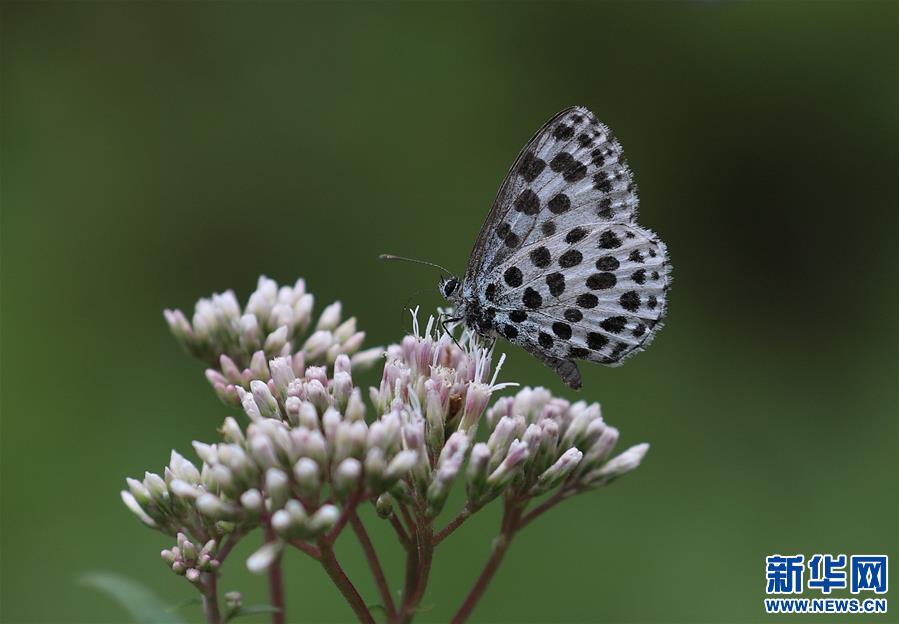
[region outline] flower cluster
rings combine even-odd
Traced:
[[[354,318],[341,323],[339,303],[326,307],[309,338],[300,341],[311,324],[312,297],[300,279],[292,289],[262,278],[242,313],[231,291],[198,302],[192,325],[179,311],[165,313],[172,331],[191,353],[221,367],[206,372],[220,398],[243,409],[244,425],[232,416],[224,419],[218,443],[192,442],[200,467],[174,451],[162,475],[147,472],[143,480],[129,479],[121,497],[130,510],[145,524],[177,538],[177,545],[161,554],[172,570],[209,592],[208,574],[214,575],[236,541],[255,528],[264,527],[267,542],[247,559],[247,568],[260,573],[278,561],[286,544],[294,546],[330,566],[332,542],[349,521],[358,532],[357,506],[367,501],[392,524],[411,553],[427,553],[466,517],[501,495],[517,511],[515,530],[543,511],[522,515],[531,500],[548,494],[550,503],[605,484],[638,466],[649,446],[640,444],[609,460],[619,432],[604,422],[599,405],[564,400],[541,388],[524,388],[489,405],[493,394],[515,383],[497,383],[504,356],[494,366],[492,350],[482,347],[478,337],[464,328],[456,335],[446,332],[431,316],[422,332],[414,310],[412,334],[388,348],[358,352],[364,334],[357,331]],[[468,502],[455,521],[432,540],[432,524],[445,506],[453,484],[463,480]],[[369,388],[367,405],[352,373],[382,357],[386,360],[378,387]],[[412,613],[421,593],[404,597]],[[424,566],[431,558],[423,555],[412,563]]]
[[[354,316],[342,322],[342,307],[339,301],[331,304],[323,310],[310,335],[306,335],[312,325],[314,296],[306,291],[305,281],[299,278],[293,287],[279,286],[274,280],[261,276],[243,311],[233,291],[229,290],[197,301],[191,323],[181,310],[164,310],[164,316],[173,334],[187,351],[207,364],[206,377],[224,403],[238,405],[237,387],[247,389],[251,381],[271,379],[266,361],[275,356],[291,356],[296,366],[333,364],[339,354],[351,355],[354,366],[359,370],[372,366],[380,357],[382,350],[377,348],[359,352],[365,333],[357,330]]]

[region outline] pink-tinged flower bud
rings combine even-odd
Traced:
[[[527,445],[516,439],[510,444],[508,453],[497,469],[493,471],[487,479],[487,484],[492,488],[497,489],[501,488],[510,482],[517,474],[523,466],[528,457]]]
[[[270,326],[279,327],[284,327],[286,331],[285,334],[289,333],[289,329],[294,325],[294,316],[292,306],[286,303],[278,303],[273,307],[269,322]]]
[[[637,468],[641,463],[649,448],[649,444],[642,443],[629,448],[619,455],[608,461],[597,473],[596,477],[602,480],[608,481],[621,476]]]
[[[242,409],[251,421],[256,422],[260,421],[263,417],[261,411],[256,402],[254,396],[250,393],[243,390],[242,388],[238,387],[238,393],[240,396]]]
[[[324,385],[318,379],[314,379],[306,383],[305,388],[306,399],[313,404],[320,414],[324,413],[326,409],[330,406],[330,397]]]
[[[338,344],[346,342],[348,339],[356,333],[357,322],[354,316],[341,323],[341,324],[333,330],[334,339]]]
[[[224,375],[215,369],[209,368],[204,371],[204,373],[210,385],[214,388],[222,387],[223,388],[229,384],[228,380],[226,379]]]
[[[251,314],[244,314],[239,321],[239,342],[243,350],[251,353],[259,350],[262,345],[261,339],[262,333],[255,315]]]
[[[346,419],[351,422],[360,421],[365,421],[366,407],[364,402],[361,397],[361,393],[359,388],[353,388],[348,400],[344,411]]]
[[[258,465],[264,468],[278,467],[280,463],[276,456],[274,447],[269,437],[262,434],[250,435],[249,444],[249,452]]]
[[[166,309],[163,313],[166,321],[173,335],[185,346],[191,345],[194,340],[193,332],[187,319],[181,310],[170,310]]]
[[[583,453],[578,449],[573,447],[569,449],[551,466],[547,469],[539,476],[533,493],[538,494],[546,492],[562,483],[576,468],[583,457]]]
[[[245,443],[245,438],[239,425],[233,417],[226,417],[220,430],[221,433],[226,441],[232,443],[242,445]]]
[[[588,449],[594,445],[606,428],[606,425],[601,416],[596,415],[589,423],[586,429],[584,439],[582,443],[583,447]],[[599,408],[598,404],[593,404],[598,408]]]
[[[172,449],[171,453],[169,466],[175,477],[188,483],[195,484],[199,482],[200,478],[199,470],[189,461]]]
[[[581,473],[598,466],[607,458],[614,448],[619,437],[619,431],[614,427],[607,426],[594,443],[586,452],[581,464],[582,468]]]
[[[471,383],[466,394],[464,411],[459,425],[458,430],[467,432],[472,436],[476,430],[476,427],[488,403],[492,393],[491,385],[484,383]]]
[[[267,353],[279,353],[287,342],[288,336],[288,326],[282,325],[268,335],[263,346],[263,350]]]
[[[365,336],[365,332],[356,332],[340,344],[340,352],[352,355],[354,353],[359,349],[364,341]]]
[[[504,416],[499,421],[488,439],[487,444],[491,451],[491,458],[489,466],[490,471],[494,470],[502,461],[506,456],[509,446],[516,435],[517,424],[516,419],[512,417]]]
[[[250,384],[252,394],[259,411],[263,418],[281,418],[280,409],[276,399],[272,394],[265,382],[258,380],[253,380]]]
[[[351,356],[351,360],[354,370],[361,371],[365,371],[369,369],[384,357],[384,350],[381,346],[372,348],[357,352]]]
[[[447,416],[448,396],[444,399],[438,385],[432,380],[428,380],[425,385],[426,398],[425,403],[425,410],[427,426],[427,444],[432,456],[436,456],[440,451],[445,439],[445,424]]]
[[[342,307],[340,302],[336,301],[325,308],[322,312],[316,325],[316,331],[326,330],[330,332],[336,328],[340,321]]]
[[[488,468],[491,452],[487,444],[483,443],[476,443],[472,449],[469,460],[466,477],[466,487],[469,500],[477,506],[486,493],[487,484]]]
[[[231,358],[224,354],[219,357],[220,366],[222,373],[227,380],[233,384],[242,384],[242,375],[240,370]]]
[[[270,372],[267,365],[267,359],[264,350],[257,350],[251,357],[249,370],[250,378],[245,380],[248,383],[250,379],[266,380],[270,378]]]
[[[199,584],[201,580],[201,572],[194,568],[189,568],[185,573],[185,578],[192,583]]]
[[[229,611],[236,612],[240,611],[243,604],[241,592],[233,591],[224,593],[224,597],[225,605]]]
[[[309,366],[305,372],[305,380],[309,382],[316,380],[326,387],[329,385],[328,375],[326,366]]]
[[[344,410],[346,407],[353,389],[353,384],[351,375],[346,372],[336,372],[331,385],[331,390],[334,402],[338,410]]]
[[[309,362],[320,362],[324,360],[328,349],[332,343],[332,334],[328,331],[315,331],[305,342],[302,349],[304,354]]]
[[[295,328],[304,334],[309,326],[311,321],[312,313],[314,306],[314,296],[311,294],[304,294],[297,299],[293,304],[294,318]]]
[[[146,525],[153,528],[157,528],[157,523],[147,514],[138,502],[135,497],[131,492],[122,490],[121,493],[122,500],[126,507]]]
[[[280,557],[283,547],[283,542],[275,541],[266,543],[249,557],[246,562],[246,566],[251,573],[258,574],[262,574]]]
[[[160,555],[164,561],[171,565],[178,559],[174,552],[168,549],[166,549],[161,551]]]
[[[300,410],[301,412],[303,402],[297,396],[288,396],[284,402],[285,406],[285,411],[287,420],[291,426],[300,426]]]
[[[345,354],[339,354],[335,360],[334,365],[334,370],[335,378],[338,373],[344,373],[351,374],[352,364],[349,356]]]
[[[286,357],[279,357],[269,361],[269,368],[271,373],[273,386],[279,397],[284,401],[287,397],[289,384],[296,379],[291,362],[290,358]]]
[[[210,445],[195,440],[192,443],[193,448],[202,461],[210,465],[218,462],[217,445]]]

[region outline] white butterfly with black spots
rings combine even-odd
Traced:
[[[670,266],[665,245],[654,233],[636,224],[638,202],[635,185],[618,140],[587,108],[575,107],[562,111],[546,123],[524,147],[506,177],[472,251],[464,278],[441,279],[440,292],[454,306],[460,319],[485,338],[503,336],[552,367],[569,387],[580,388],[582,379],[575,360],[583,359],[617,367],[629,356],[645,348],[662,325],[670,281]]]

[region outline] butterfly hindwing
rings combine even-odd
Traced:
[[[657,330],[664,314],[670,277],[665,246],[651,232],[632,224],[586,223],[571,237],[571,231],[557,233],[524,246],[508,257],[502,265],[487,275],[485,283],[491,287],[492,304],[497,310],[495,317],[498,332],[514,343],[557,359],[584,359],[614,366],[649,342]]]

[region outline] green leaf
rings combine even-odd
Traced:
[[[104,593],[117,602],[128,612],[135,623],[140,624],[182,624],[183,620],[177,615],[169,610],[166,606],[149,588],[129,577],[117,573],[100,571],[81,575],[80,580],[81,584]]]
[[[238,617],[249,615],[268,613],[275,613],[281,610],[273,605],[263,604],[258,605],[253,605],[245,606],[230,614],[226,617],[225,621],[228,622]]]

